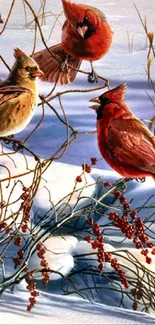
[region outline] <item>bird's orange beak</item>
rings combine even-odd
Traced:
[[[44,74],[41,69],[37,68],[31,72],[31,75],[33,78],[38,77],[42,75],[44,75]]]
[[[96,111],[97,111],[99,107],[101,104],[101,102],[99,98],[97,97],[94,98],[89,101],[90,102],[96,103],[96,105],[89,106],[90,108]]]
[[[82,26],[81,28],[79,25],[77,29],[76,29],[79,35],[80,35],[83,39],[88,29],[88,26]]]

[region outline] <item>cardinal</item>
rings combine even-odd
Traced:
[[[0,83],[0,137],[10,136],[20,132],[26,127],[31,120],[35,112],[36,107],[38,102],[37,77],[43,74],[36,62],[28,56],[20,49],[15,49],[14,52],[15,62],[13,66],[7,79]]]
[[[63,85],[73,82],[80,67],[82,60],[90,61],[92,69],[91,73],[89,75],[88,81],[91,82],[97,81],[97,75],[94,70],[92,63],[92,61],[98,60],[104,56],[108,52],[111,45],[113,33],[108,23],[104,14],[99,10],[90,6],[82,4],[76,4],[66,0],[62,0],[63,7],[66,20],[62,28],[62,36],[61,43],[58,44],[49,48],[50,52],[46,49],[40,51],[34,54],[33,57],[44,73],[44,76],[40,76],[42,80],[52,82],[57,82]],[[57,55],[58,61],[53,57],[50,51],[55,55]]]
[[[102,156],[111,167],[122,176],[126,178],[143,178],[147,176],[152,176],[155,181],[155,137],[149,129],[145,126],[141,120],[136,117],[126,104],[124,98],[127,85],[122,83],[120,86],[106,92],[99,97],[91,99],[90,102],[96,103],[91,107],[97,112],[97,129],[98,145]]]

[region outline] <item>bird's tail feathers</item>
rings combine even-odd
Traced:
[[[78,71],[71,68],[79,69],[80,66],[82,61],[78,59],[69,56],[67,62],[70,67],[67,68],[69,69],[62,69],[62,64],[65,60],[67,54],[63,51],[61,43],[58,44],[49,48],[60,60],[60,62],[53,57],[47,49],[42,50],[33,54],[33,59],[38,63],[39,67],[44,73],[44,75],[42,75],[40,79],[44,81],[53,82],[57,82],[62,85],[63,85],[74,82],[76,75]]]

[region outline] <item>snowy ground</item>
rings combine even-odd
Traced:
[[[127,81],[128,87],[125,101],[139,118],[148,119],[154,115],[154,108],[148,97],[147,92],[152,95],[148,85],[145,69],[147,52],[145,35],[133,3],[122,0],[110,0],[106,2],[100,0],[82,1],[77,2],[88,3],[98,8],[104,12],[114,32],[114,40],[110,51],[105,58],[95,63],[96,71],[110,80],[111,88]],[[0,305],[0,324],[11,324],[39,324],[43,323],[54,324],[138,324],[142,323],[155,324],[155,318],[142,313],[117,307],[117,296],[107,296],[107,293],[103,294],[105,304],[92,304],[88,301],[84,301],[80,298],[70,296],[66,297],[60,295],[53,281],[47,291],[43,291],[37,305],[31,314],[25,312],[28,296],[24,281],[12,295],[8,290],[1,298]],[[101,157],[97,147],[96,134],[79,136],[74,144],[70,146],[65,155],[60,161],[67,164],[53,163],[46,176],[49,181],[48,186],[51,192],[53,202],[57,203],[61,197],[70,192],[74,185],[74,180],[80,169],[79,165],[85,160],[89,161],[90,157]],[[22,1],[16,0],[14,9],[6,30],[0,37],[0,55],[4,56],[7,62],[11,66],[14,60],[12,55],[14,47],[19,47],[29,54],[33,47],[34,28],[33,24],[28,30],[24,28],[24,15]],[[28,146],[44,159],[56,151],[65,139],[66,135],[66,130],[50,110],[46,107],[45,118],[39,129],[28,142]],[[95,94],[76,94],[76,100],[74,95],[70,94],[63,96],[62,101],[70,123],[76,129],[83,131],[91,131],[95,129],[96,119],[94,112],[89,109],[89,99],[102,93],[98,90]],[[60,258],[55,258],[52,254],[48,256],[52,267],[63,270],[64,274],[68,273],[74,264],[73,254],[79,253],[88,248],[84,243],[78,244],[74,237],[69,237],[65,246],[63,240],[59,238],[59,245],[57,240],[49,242],[49,247],[61,253]],[[133,206],[139,206],[154,193],[154,184],[152,180],[148,180],[145,184],[139,184],[135,182],[129,187],[128,199],[134,198]],[[155,6],[154,0],[150,0],[149,4],[143,0],[136,0],[135,3],[144,18],[146,14],[149,31],[155,32],[155,22],[154,18]],[[111,171],[110,167],[102,159],[97,166],[100,170],[94,168],[92,173],[87,182],[91,183],[101,174],[105,180],[114,180],[120,177]],[[34,213],[38,209],[42,212],[46,210],[49,203],[45,201],[44,184],[42,182],[34,204]],[[42,109],[38,108],[35,116],[29,126],[20,134],[18,138],[24,139],[39,121]],[[85,76],[79,73],[74,85],[67,86],[65,89],[90,88]],[[62,10],[61,1],[47,0],[47,10],[57,14]],[[61,31],[60,23],[57,23],[48,44],[55,44],[60,41]],[[11,0],[0,0],[0,10],[4,20],[11,5]],[[44,36],[48,39],[54,18],[50,17],[43,28]],[[46,94],[51,90],[51,85],[40,82],[40,93]],[[0,61],[0,79],[6,78],[8,71]],[[134,35],[132,54],[128,50],[127,29],[131,39]],[[15,170],[10,161],[1,160],[0,163],[8,165],[13,174]],[[30,2],[37,12],[39,5],[39,0],[31,0]],[[114,233],[108,237],[107,242],[114,247]],[[36,44],[38,50],[43,47],[39,36]],[[17,167],[20,171],[24,166],[17,157]],[[85,195],[90,196],[94,194],[95,189],[91,188]],[[53,101],[53,105],[60,112],[58,101]],[[89,64],[84,62],[82,68],[89,70]],[[32,268],[36,262],[35,257],[31,264]],[[32,19],[28,11],[28,22]],[[1,180],[5,175],[1,169]],[[63,89],[58,86],[57,91]],[[59,19],[63,22],[64,16]],[[142,255],[137,257],[142,260]],[[31,179],[25,179],[29,183]],[[74,196],[72,204],[76,200]],[[153,197],[149,203],[153,203]],[[53,192],[53,181],[55,189]],[[60,184],[65,184],[64,188]],[[155,261],[152,268],[154,270]],[[70,175],[68,180],[68,171]]]

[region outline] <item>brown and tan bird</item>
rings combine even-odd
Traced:
[[[28,125],[32,118],[35,112],[38,102],[37,76],[38,77],[43,74],[36,62],[19,49],[15,49],[14,52],[15,62],[13,66],[7,79],[0,83],[0,137],[9,136],[20,132]]]

